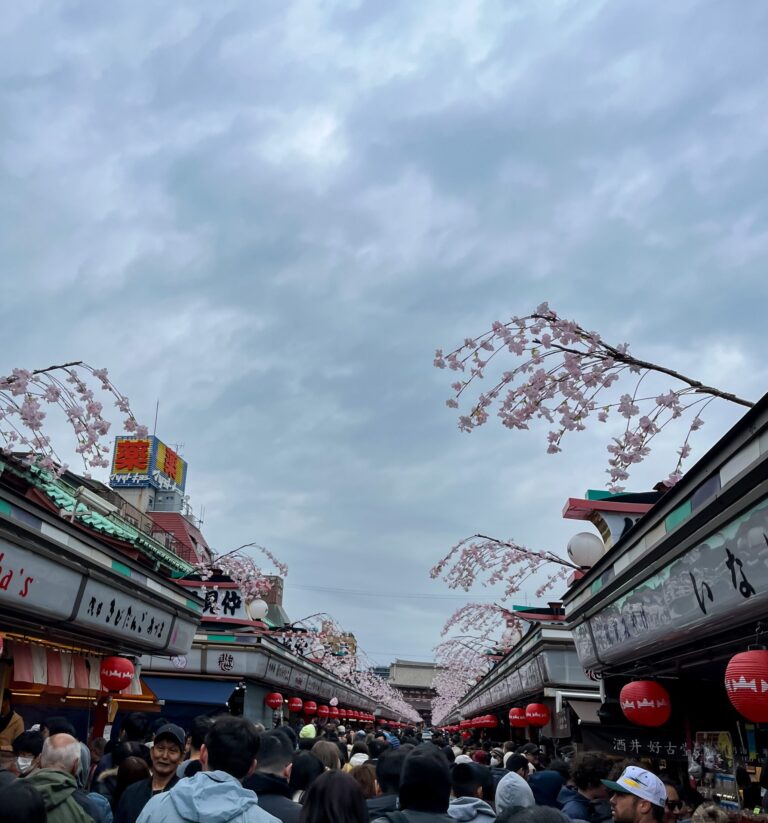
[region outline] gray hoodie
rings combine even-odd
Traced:
[[[534,806],[535,802],[532,791],[526,780],[513,772],[509,772],[499,782],[496,789],[495,802],[497,813],[501,813],[504,809],[512,807],[527,807]]]
[[[181,780],[170,790],[153,797],[146,805],[136,823],[281,823],[277,819],[259,807],[255,793],[243,787],[237,779],[223,771],[198,772],[192,777]]]
[[[492,807],[482,799],[474,797],[460,797],[450,801],[448,813],[452,819],[459,821],[473,821],[482,817],[481,823],[488,823],[496,819],[496,814]]]

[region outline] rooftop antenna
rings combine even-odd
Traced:
[[[202,526],[204,521],[205,507],[204,505],[201,505],[200,512],[199,522],[199,526]]]
[[[153,437],[157,436],[156,435],[157,426],[159,410],[159,397],[156,402],[156,408],[154,421],[153,432]]]

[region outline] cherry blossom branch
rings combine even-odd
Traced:
[[[244,548],[258,549],[273,565],[278,575],[285,577],[288,573],[288,567],[277,559],[271,551],[255,542],[249,542],[221,555],[213,554],[210,560],[196,564],[193,574],[197,574],[204,580],[210,580],[217,571],[236,583],[246,603],[265,596],[272,588],[272,583],[267,573],[258,565],[253,557],[243,553]]]
[[[609,489],[616,492],[624,490],[620,483],[629,478],[629,467],[642,461],[650,452],[649,442],[668,422],[678,419],[702,400],[720,399],[749,408],[753,403],[735,394],[704,383],[667,366],[630,355],[627,344],[612,345],[604,341],[597,332],[588,331],[575,322],[561,318],[544,302],[530,315],[512,318],[508,323],[494,322],[490,330],[476,337],[465,339],[464,343],[446,355],[438,348],[434,362],[435,367],[461,372],[467,376],[452,384],[453,394],[446,402],[450,408],[459,408],[459,403],[474,384],[484,379],[487,366],[502,352],[510,353],[521,360],[512,370],[504,372],[491,388],[479,394],[468,414],[459,416],[458,424],[462,431],[470,432],[488,421],[490,408],[495,404],[502,424],[509,429],[528,429],[532,421],[544,419],[555,426],[548,433],[547,453],[559,453],[565,432],[584,430],[589,417],[595,414],[600,422],[606,422],[613,411],[626,419],[624,435],[612,438],[608,446]],[[683,385],[652,397],[637,399],[638,388],[649,373],[669,377]],[[683,459],[690,453],[689,436],[704,423],[697,414],[689,427],[675,468],[664,483],[671,486],[679,479]],[[633,390],[601,405],[598,398],[628,374],[639,376]],[[683,400],[693,396],[691,403]]]

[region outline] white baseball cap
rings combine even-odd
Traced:
[[[600,782],[613,791],[628,794],[632,794],[657,806],[664,807],[667,799],[666,787],[660,779],[651,772],[635,766],[627,766],[617,781],[604,780]]]

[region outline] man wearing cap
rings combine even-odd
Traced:
[[[172,788],[178,781],[176,771],[183,759],[186,740],[186,735],[183,729],[174,724],[166,724],[158,729],[151,748],[152,776],[133,784],[127,788],[120,799],[115,817],[115,823],[135,823],[145,806],[151,798]]]
[[[666,788],[660,778],[646,770],[635,766],[627,766],[617,781],[604,780],[601,781],[612,793],[610,802],[614,823],[662,823],[667,796]]]

